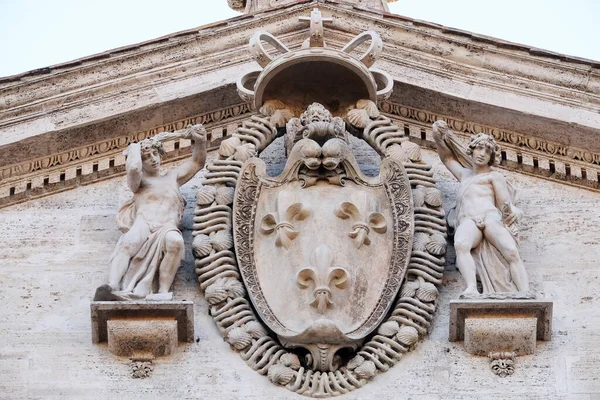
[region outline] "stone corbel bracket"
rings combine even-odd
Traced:
[[[481,298],[450,301],[449,342],[464,341],[465,350],[474,355],[489,357],[492,371],[501,377],[514,374],[514,364],[515,356],[535,354],[537,340],[551,341],[551,327],[553,303],[548,301],[503,299],[497,300]]]
[[[92,301],[91,306],[92,336],[92,343],[108,342],[108,348],[110,352],[118,356],[129,357],[131,361],[131,373],[133,378],[144,378],[149,376],[153,369],[153,361],[156,357],[167,356],[172,353],[180,342],[194,342],[194,334],[193,301],[150,302],[140,301],[136,302],[114,301]]]

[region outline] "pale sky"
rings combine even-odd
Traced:
[[[0,76],[7,76],[68,61],[126,45],[132,44],[239,15],[227,7],[227,0],[94,0],[0,0]],[[391,12],[448,26],[566,54],[600,60],[600,0],[400,0],[389,5]]]

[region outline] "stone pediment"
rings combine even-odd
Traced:
[[[441,117],[457,122],[452,129],[466,136],[478,130],[494,131],[502,147],[504,166],[531,174],[545,176],[586,187],[597,188],[600,145],[597,136],[600,132],[600,63],[557,54],[354,5],[315,0],[299,1],[269,10],[249,14],[59,65],[0,79],[0,200],[0,204],[6,205],[119,173],[122,151],[129,142],[165,130],[178,129],[190,123],[202,122],[214,130],[215,146],[229,125],[232,131],[251,110],[236,96],[234,83],[243,74],[257,68],[247,53],[247,38],[260,29],[276,35],[291,49],[300,47],[308,29],[308,23],[297,20],[318,4],[324,15],[334,20],[328,26],[327,44],[336,49],[366,27],[374,27],[384,35],[385,46],[377,67],[389,73],[395,80],[394,91],[382,110],[405,126],[412,139],[427,147],[430,123]],[[174,157],[187,147],[187,143],[173,144]]]

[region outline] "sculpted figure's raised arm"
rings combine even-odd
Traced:
[[[457,138],[448,128],[444,121],[438,121],[433,124],[433,134],[439,156],[446,167],[460,181],[455,208],[448,214],[448,224],[455,229],[454,239],[457,258],[456,265],[465,280],[467,287],[464,294],[477,294],[477,276],[482,283],[483,293],[502,292],[527,292],[529,288],[528,277],[517,247],[518,220],[522,212],[513,205],[514,191],[503,175],[491,169],[498,147],[493,137],[482,133],[473,136],[466,150]]]
[[[100,287],[96,293],[95,300],[128,300],[132,299],[171,300],[173,295],[169,291],[184,253],[184,245],[183,238],[178,226],[183,214],[184,200],[179,191],[179,186],[191,179],[204,165],[206,157],[206,132],[201,125],[195,125],[178,132],[160,134],[150,139],[130,144],[127,150],[126,172],[128,185],[134,196],[120,207],[117,219],[119,229],[124,232],[117,244],[110,261],[110,269],[109,284]],[[193,155],[178,168],[161,175],[159,172],[161,157],[164,153],[162,141],[175,137],[191,138],[194,142]],[[153,294],[153,282],[158,274],[158,285],[157,292]]]

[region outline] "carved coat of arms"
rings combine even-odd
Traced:
[[[313,368],[324,371],[334,371],[339,364],[334,354],[342,348],[356,349],[367,335],[377,327],[391,306],[406,272],[413,236],[413,217],[409,182],[402,164],[386,159],[378,177],[367,177],[361,171],[345,140],[336,136],[334,129],[328,130],[328,121],[312,121],[297,132],[302,138],[293,144],[284,171],[277,177],[266,176],[264,163],[259,159],[250,159],[242,168],[234,202],[234,236],[240,271],[256,310],[261,318],[287,347],[303,347],[310,351]],[[307,113],[321,106],[316,104],[309,107]]]
[[[317,9],[311,15],[311,34],[300,50],[292,51],[270,34],[258,32],[250,42],[251,53],[264,70],[248,73],[237,82],[241,98],[254,103],[257,112],[220,145],[218,159],[208,163],[202,186],[198,189],[194,223],[193,249],[199,282],[219,331],[252,369],[292,391],[310,397],[329,397],[351,392],[397,363],[426,334],[433,317],[445,263],[446,225],[439,192],[430,166],[422,162],[419,146],[410,142],[404,131],[379,112],[376,102],[390,95],[393,81],[385,72],[369,69],[383,49],[380,37],[374,32],[364,32],[339,51],[323,45],[323,19]],[[348,142],[351,135],[363,140],[382,156],[378,176],[367,176],[361,170]],[[287,161],[279,176],[268,176],[265,163],[255,156],[282,135]],[[274,58],[264,48],[265,41],[284,54]],[[358,58],[353,53],[358,48],[368,49]]]

